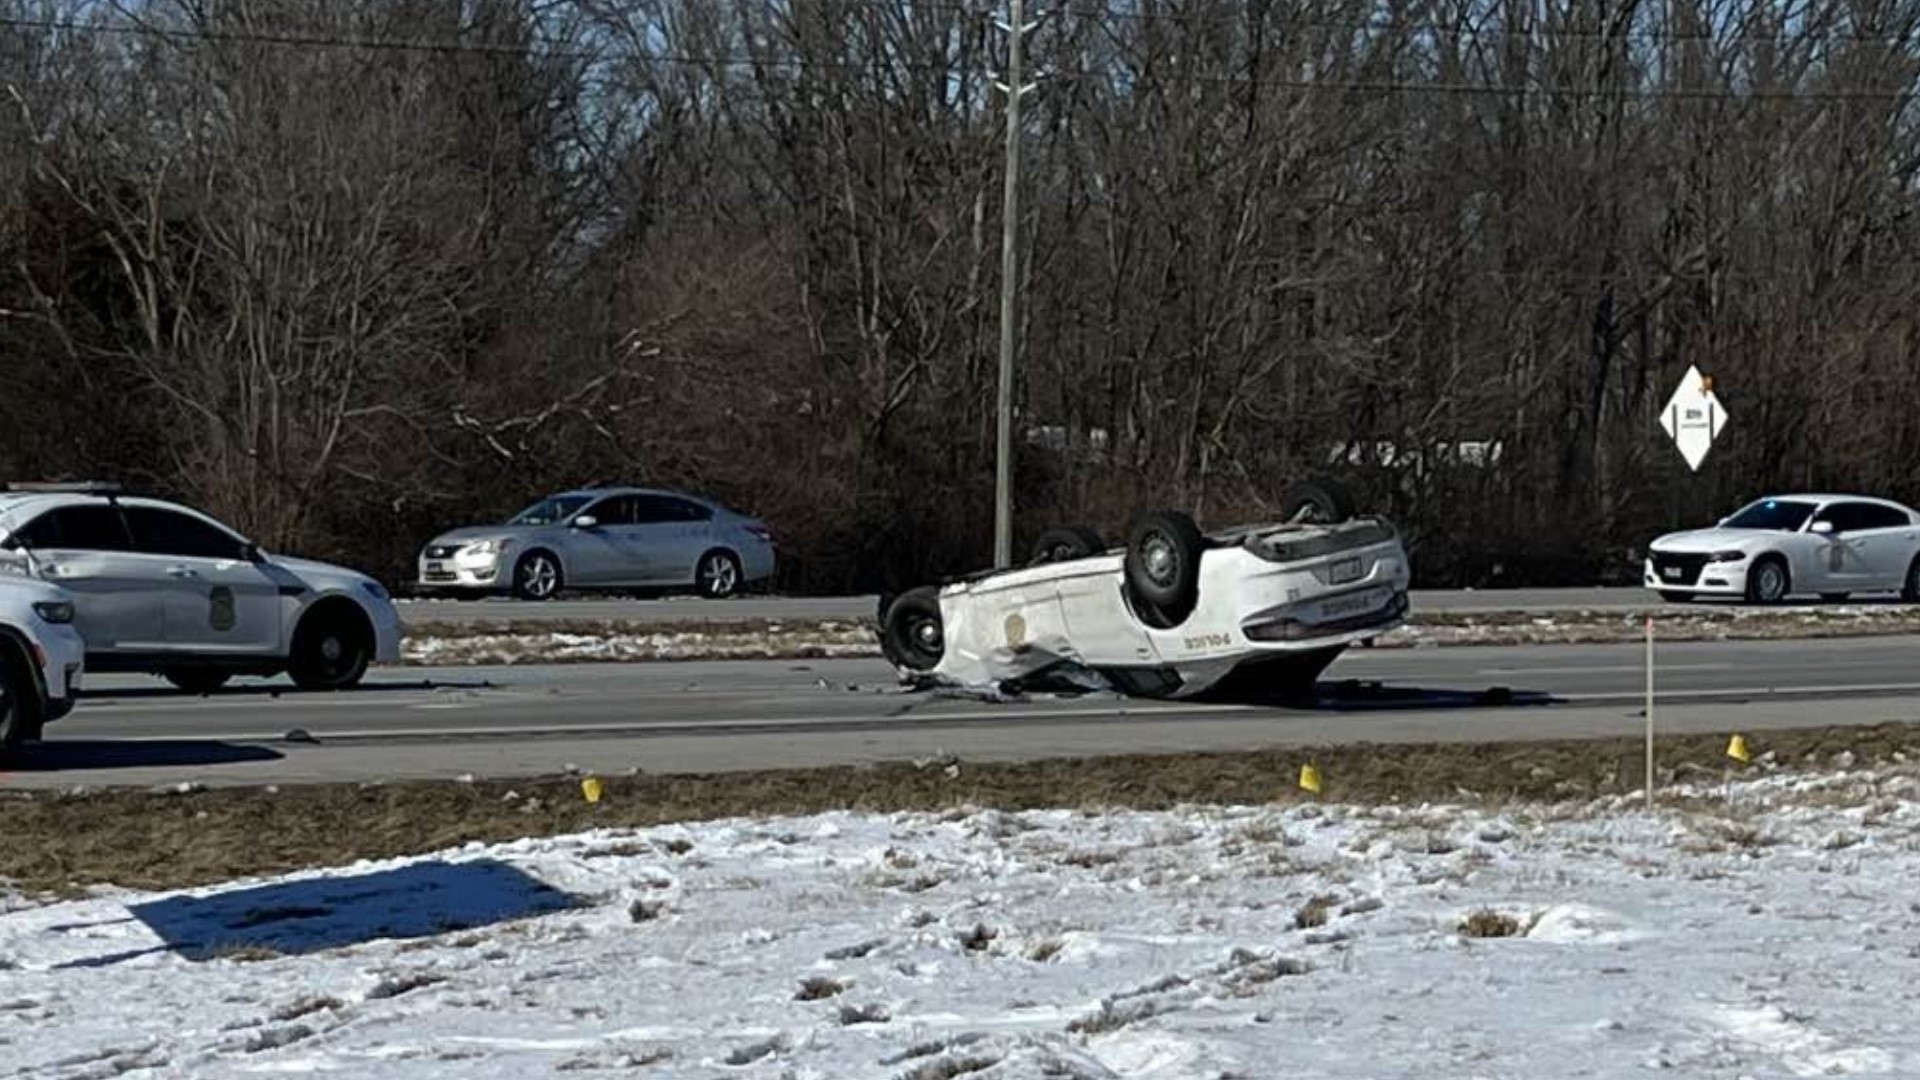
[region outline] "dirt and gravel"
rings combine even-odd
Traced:
[[[1639,791],[1644,770],[1642,742],[1628,738],[1501,744],[1350,745],[1251,752],[1060,759],[1016,764],[937,760],[879,766],[702,775],[628,775],[600,777],[604,795],[590,805],[578,775],[517,782],[340,784],[202,790],[15,792],[0,795],[9,837],[0,848],[0,882],[31,893],[68,893],[99,885],[145,888],[185,887],[299,868],[421,853],[455,845],[614,827],[847,808],[878,811],[958,808],[1164,808],[1191,803],[1259,804],[1317,799],[1349,803],[1490,802],[1588,799]],[[1746,736],[1752,760],[1744,764],[1727,756],[1730,733],[1660,738],[1656,746],[1659,782],[1717,781],[1741,770],[1920,765],[1920,722],[1857,728],[1814,727]],[[1316,795],[1298,786],[1303,765],[1317,769],[1322,787]]]
[[[415,665],[454,665],[720,659],[800,659],[876,657],[881,654],[872,621],[844,619],[758,619],[693,621],[670,623],[609,620],[526,621],[507,617],[466,622],[421,622],[411,626],[403,646],[404,663]],[[1410,624],[1375,640],[1378,648],[1410,648],[1471,645],[1608,644],[1643,640],[1649,616],[1661,642],[1767,640],[1920,634],[1920,607],[1883,605],[1829,607],[1748,608],[1720,606],[1678,611],[1593,609],[1543,615],[1533,612],[1417,612]]]

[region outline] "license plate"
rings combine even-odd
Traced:
[[[426,569],[428,573],[439,573],[444,572],[444,564],[437,561],[431,561],[426,564]]]
[[[1358,556],[1335,561],[1330,567],[1330,579],[1333,584],[1341,584],[1357,580],[1362,576],[1362,564]]]
[[[1680,579],[1682,575],[1681,569],[1670,567],[1662,570],[1663,576],[1668,579]]]

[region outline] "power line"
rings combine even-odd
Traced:
[[[1042,73],[1046,80],[1124,82],[1140,86],[1196,84],[1263,87],[1304,92],[1638,100],[1721,101],[1865,101],[1902,102],[1920,95],[1920,87],[1870,88],[1695,89],[1680,87],[1596,87],[1529,84],[1516,87],[1491,83],[1393,79],[1306,79],[1242,73],[1219,75],[1189,72],[1173,75],[1146,75],[1117,64],[1113,70],[1055,69]],[[0,27],[56,32],[112,34],[173,40],[294,47],[463,54],[485,54],[544,59],[639,62],[710,68],[851,72],[872,71],[875,63],[670,52],[553,49],[506,43],[360,37],[254,31],[225,31],[0,17]],[[932,73],[951,73],[954,66],[890,58],[883,63],[893,68]]]

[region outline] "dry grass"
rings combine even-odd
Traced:
[[[1029,961],[1036,963],[1048,963],[1064,949],[1065,943],[1058,939],[1049,938],[1030,945],[1026,952],[1026,956]]]
[[[1337,902],[1337,898],[1325,894],[1311,899],[1296,912],[1295,925],[1297,929],[1310,929],[1322,927],[1326,924]]]
[[[329,996],[304,997],[272,1012],[273,1021],[286,1023],[320,1011],[337,1011],[343,1009],[344,1005],[339,999]]]
[[[794,999],[798,1001],[814,1001],[827,999],[843,993],[848,985],[835,978],[820,976],[813,976],[802,981],[800,988],[796,993]]]
[[[1459,932],[1464,936],[1478,939],[1517,937],[1522,929],[1519,920],[1508,914],[1487,909],[1473,911],[1460,923]]]
[[[105,882],[135,889],[185,887],[312,866],[417,854],[461,845],[623,826],[642,827],[736,815],[800,814],[842,809],[866,811],[1133,807],[1162,810],[1184,803],[1289,804],[1306,799],[1290,782],[1306,759],[1320,766],[1327,800],[1359,803],[1460,802],[1468,791],[1486,803],[1625,793],[1638,785],[1639,739],[1631,738],[1502,744],[1350,745],[1232,753],[1113,756],[1020,763],[970,762],[959,780],[907,763],[827,769],[604,778],[605,794],[597,806],[579,799],[576,778],[467,783],[320,784],[284,786],[272,795],[256,789],[222,788],[180,793],[117,789],[78,793],[16,791],[0,796],[8,837],[0,849],[0,877],[30,891],[60,893]],[[1773,753],[1784,763],[1826,762],[1845,749],[1862,765],[1889,761],[1895,753],[1920,761],[1920,723],[1747,733],[1755,754]],[[1662,738],[1659,749],[1662,771],[1723,770],[1728,732]],[[659,847],[685,857],[694,845],[676,837]]]

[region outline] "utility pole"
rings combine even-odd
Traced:
[[[996,83],[1007,94],[1006,137],[1003,202],[1002,266],[997,415],[995,539],[995,566],[1002,569],[1012,565],[1012,427],[1015,331],[1015,293],[1018,258],[1018,182],[1020,162],[1020,100],[1031,87],[1022,84],[1023,38],[1037,23],[1023,24],[1023,0],[1010,0],[1010,23],[999,24],[1009,35],[1009,59],[1006,82]]]

